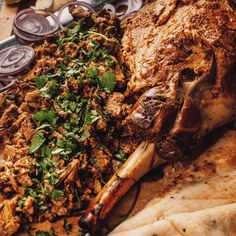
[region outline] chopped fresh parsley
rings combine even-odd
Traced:
[[[29,188],[28,189],[29,194],[31,197],[38,198],[38,194],[37,191],[33,190],[35,189]]]
[[[26,197],[25,197],[21,199],[20,199],[17,204],[18,204],[18,207],[23,208],[24,205],[26,200]]]
[[[44,136],[44,135],[41,131],[37,131],[39,132],[36,132],[34,136],[33,135],[32,143],[30,147],[29,152],[31,154],[37,151],[44,143],[46,139]]]
[[[36,231],[36,236],[56,236],[56,234],[55,234],[53,229],[52,229],[48,232],[40,230]]]
[[[42,123],[42,122],[46,122],[50,124],[55,124],[56,122],[56,111],[54,110],[42,110],[36,113],[35,114],[34,116],[35,120]]]
[[[115,87],[116,83],[116,77],[112,71],[106,71],[103,75],[101,79],[101,85],[104,90],[108,93],[112,93]]]
[[[64,196],[64,192],[60,190],[56,189],[53,189],[50,193],[50,195],[53,199],[58,200]]]
[[[42,231],[37,231],[36,234],[36,236],[48,236],[49,235],[48,232]]]
[[[36,83],[36,87],[39,89],[43,88],[47,82],[48,80],[49,79],[45,76],[39,76],[38,78],[37,76],[35,83]]]
[[[79,139],[80,142],[83,142],[91,136],[90,132],[87,130],[85,130],[81,137]]]
[[[61,38],[59,38],[57,42],[58,42],[59,45],[62,45],[66,43],[67,42],[75,42],[80,40],[80,38],[78,37],[83,27],[83,23],[80,19],[75,26],[71,29],[68,29],[64,31],[66,35],[65,37]]]
[[[91,67],[88,69],[87,76],[88,78],[91,83],[97,83],[97,79],[98,79],[99,72],[98,68]]]
[[[51,98],[55,96],[55,95],[59,93],[60,89],[56,80],[50,80],[45,86],[40,89],[40,90],[45,98]]]
[[[116,63],[114,61],[111,57],[107,59],[107,65],[112,68],[114,67]]]

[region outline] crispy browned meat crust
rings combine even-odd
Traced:
[[[194,146],[209,132],[234,120],[236,116],[236,76],[235,72],[236,60],[235,48],[236,34],[236,20],[235,9],[229,1],[188,0],[184,1],[170,0],[162,0],[149,4],[124,22],[124,36],[122,41],[125,61],[131,72],[131,79],[128,84],[128,88],[125,95],[132,97],[135,104],[125,121],[128,126],[131,135],[155,144],[157,155],[156,160],[176,161],[185,157]],[[118,179],[120,172],[113,176],[113,181],[100,192],[104,192],[90,206],[81,221],[81,225],[86,226],[90,231],[95,231],[99,221],[105,218],[111,208],[127,190],[129,180],[134,180],[138,173],[144,170],[142,164],[138,165],[136,171],[131,168],[142,158],[131,159],[132,155],[122,168],[127,167],[126,175]]]
[[[142,95],[138,100],[127,120],[131,133],[156,142],[157,150],[162,157],[172,161],[181,157],[190,143],[194,143],[204,135],[214,129],[227,123],[235,118],[236,114],[236,76],[235,72],[236,64],[236,17],[235,10],[230,1],[208,1],[204,0],[190,1],[162,0],[154,2],[144,7],[133,18],[126,20],[125,33],[122,41],[124,49],[125,59],[132,73],[132,78],[130,82],[127,93]]]

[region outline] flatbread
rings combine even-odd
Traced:
[[[229,131],[214,145],[199,157],[197,161],[190,166],[177,180],[177,185],[171,190],[161,199],[155,199],[144,208],[141,212],[127,220],[117,227],[110,235],[115,235],[120,232],[136,230],[138,228],[144,230],[155,227],[159,223],[167,227],[166,219],[167,219],[171,216],[178,216],[178,219],[181,219],[182,213],[186,214],[193,218],[199,214],[205,215],[216,209],[220,206],[226,207],[231,206],[230,209],[236,201],[236,131]],[[206,228],[211,228],[208,221],[204,221]],[[167,235],[167,234],[158,233],[158,236]],[[202,235],[218,235],[206,233]],[[168,235],[178,235],[171,232]],[[138,235],[134,231],[132,235]],[[222,235],[231,235],[229,234],[223,233]],[[233,215],[229,214],[227,215],[231,217]],[[150,234],[141,234],[145,236]],[[181,222],[177,221],[179,225]],[[186,219],[182,222],[185,223]],[[231,218],[227,220],[231,221]]]
[[[139,227],[133,230],[116,233],[110,235],[117,236],[152,236],[156,235],[161,236],[200,236],[209,236],[207,235],[216,236],[222,236],[226,235],[228,236],[232,236],[236,235],[236,203],[230,204],[211,208],[207,208],[203,210],[185,213],[181,213],[169,216],[155,222],[154,223]]]

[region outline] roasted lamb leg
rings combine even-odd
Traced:
[[[143,8],[127,25],[123,43],[125,49],[126,60],[133,73],[133,77],[129,84],[129,93],[144,93],[138,100],[126,121],[132,133],[156,143],[156,149],[159,155],[168,160],[174,160],[183,156],[185,149],[211,131],[227,123],[235,118],[236,108],[235,98],[236,94],[236,76],[235,72],[236,64],[235,52],[236,22],[236,16],[235,11],[227,1],[200,1],[179,1],[176,9],[169,14],[169,18],[164,24],[159,25],[159,19],[165,14],[169,1],[163,1],[168,4],[164,7],[163,3],[157,1]],[[146,19],[145,25],[142,20]]]
[[[125,29],[123,44],[125,60],[132,73],[132,77],[128,85],[126,95],[136,97],[141,94],[125,122],[129,129],[131,135],[138,137],[151,143],[155,143],[157,157],[169,161],[175,161],[181,159],[186,153],[190,146],[194,145],[207,133],[234,120],[236,116],[236,76],[235,72],[236,64],[236,13],[232,3],[225,0],[219,1],[215,0],[211,1],[202,0],[194,1],[183,1],[163,0],[148,4],[133,17],[123,22]],[[98,221],[105,218],[112,207],[134,182],[130,183],[123,177],[117,185],[117,173],[89,207],[83,219],[83,224],[89,225],[90,230],[94,230]],[[141,156],[131,155],[132,163],[135,156],[139,166],[127,169],[130,159],[125,163],[129,179],[137,175],[136,171],[142,169],[142,162],[138,162]],[[111,201],[99,201],[102,199],[114,199]]]

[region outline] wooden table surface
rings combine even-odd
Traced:
[[[19,5],[14,5],[10,7],[8,7],[4,0],[1,6],[0,15],[0,41],[10,36],[12,31],[12,26],[14,17],[17,12]]]
[[[36,0],[23,0],[19,3],[18,4],[10,5],[10,6],[5,3],[5,0],[0,0],[0,41],[9,37],[12,33],[13,20],[15,16],[18,11],[35,5]],[[69,1],[70,0],[54,0],[53,9],[53,11],[55,11],[59,9],[61,5],[62,5]]]

